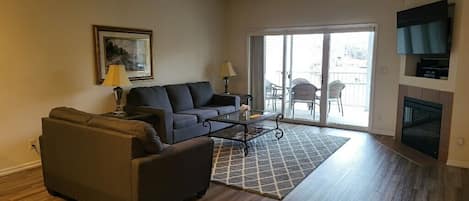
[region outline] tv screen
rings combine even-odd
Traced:
[[[439,2],[408,10],[402,11],[397,14],[398,20],[397,30],[398,52],[400,54],[447,54],[449,49],[448,36],[449,38],[448,17],[448,5],[446,1],[441,1]]]

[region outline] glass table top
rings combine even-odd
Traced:
[[[207,119],[209,121],[213,121],[229,123],[240,124],[250,124],[265,120],[280,115],[279,113],[263,111],[256,110],[258,111],[238,111],[231,113]]]

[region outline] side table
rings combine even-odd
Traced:
[[[253,97],[252,95],[248,94],[231,94],[230,92],[230,95],[234,95],[239,96],[241,101],[240,102],[241,104],[250,105],[251,105],[251,104]]]
[[[114,113],[110,112],[102,114],[101,115],[103,116],[115,118],[126,120],[139,120],[144,121],[150,123],[151,123],[151,120],[153,116],[154,118],[153,114],[145,113],[126,113],[123,115],[115,115]]]

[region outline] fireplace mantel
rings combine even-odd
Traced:
[[[401,143],[402,131],[402,125],[404,102],[404,97],[409,97],[426,101],[442,104],[442,119],[440,133],[440,139],[438,160],[446,163],[448,156],[449,143],[450,135],[450,129],[452,112],[453,100],[453,92],[442,91],[411,86],[404,85],[400,85],[399,87],[398,108],[396,130],[396,136],[395,138],[397,143]]]

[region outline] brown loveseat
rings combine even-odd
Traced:
[[[52,110],[48,118],[42,120],[43,133],[40,138],[41,148],[42,164],[45,186],[50,193],[78,200],[95,201],[178,201],[197,195],[202,197],[209,185],[212,161],[213,141],[206,137],[201,137],[171,145],[162,144],[153,127],[145,122],[121,120],[94,115],[68,108],[57,108]]]

